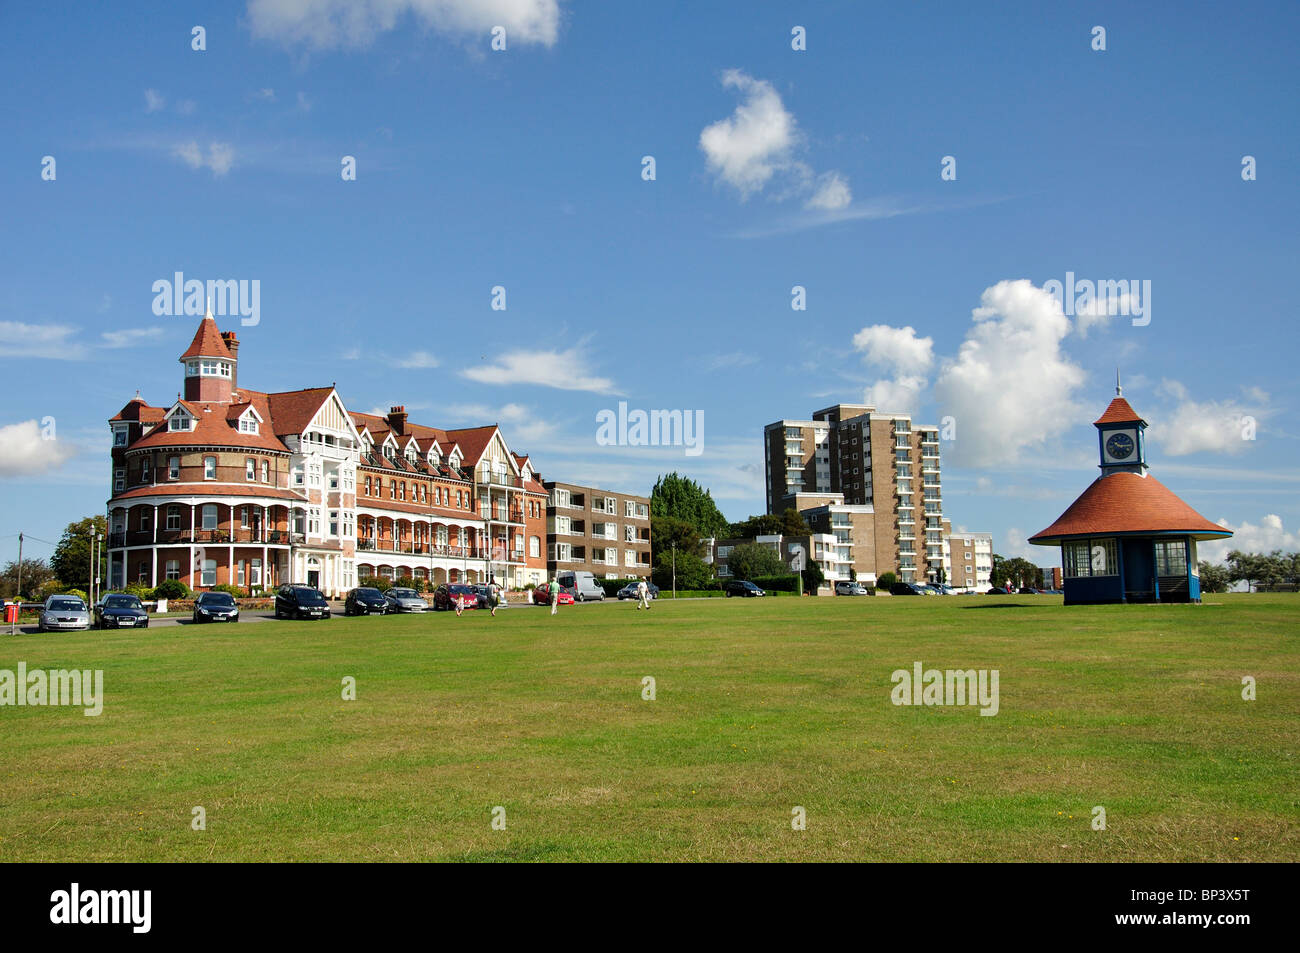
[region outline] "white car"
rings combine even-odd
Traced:
[[[862,585],[855,581],[840,581],[835,584],[835,594],[838,596],[863,596],[868,595],[868,590]]]
[[[38,628],[40,632],[63,630],[88,630],[90,626],[90,614],[86,604],[80,597],[68,595],[53,595],[48,597],[39,613],[38,620]]]

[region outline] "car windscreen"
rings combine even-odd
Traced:
[[[461,595],[475,595],[474,591],[467,586],[461,585],[453,585],[449,587],[449,593]]]
[[[231,595],[227,593],[208,592],[201,595],[199,599],[200,604],[206,606],[212,606],[231,607],[235,605],[235,601]]]
[[[418,598],[418,594],[412,589],[396,588],[389,591],[394,598],[405,599],[413,599]]]
[[[105,608],[114,609],[137,609],[142,608],[140,601],[136,597],[123,595],[107,597],[104,602]]]
[[[78,599],[58,599],[50,601],[50,610],[61,611],[85,611],[85,604]]]
[[[313,589],[298,589],[293,591],[299,605],[323,605],[327,604],[323,596],[317,591]]]
[[[372,599],[383,598],[379,590],[372,588],[360,588],[355,590],[354,595],[358,598],[374,600]]]

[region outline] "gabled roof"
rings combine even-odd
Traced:
[[[1124,422],[1145,422],[1133,409],[1129,403],[1122,396],[1116,396],[1110,403],[1103,415],[1095,421],[1093,425]]]
[[[230,351],[225,341],[222,337],[215,321],[211,314],[207,314],[201,322],[189,347],[181,356],[181,361],[197,357],[218,357],[234,361],[234,356]]]
[[[310,388],[286,392],[280,392],[261,395],[269,406],[274,431],[278,435],[300,434],[307,428],[334,390],[333,386]],[[247,395],[253,394],[240,387],[240,393]]]
[[[154,407],[150,406],[141,398],[137,396],[133,399],[111,418],[109,422],[140,422],[148,424],[152,424],[162,419],[166,412],[166,408]]]
[[[162,420],[129,446],[127,450],[192,446],[220,446],[286,452],[288,448],[274,435],[267,432],[267,428],[260,428],[258,433],[241,432],[238,428],[239,414],[232,414],[230,403],[180,400],[166,412],[169,417],[182,408],[195,418],[193,429],[181,431],[170,431],[166,420]],[[240,390],[264,421],[270,414],[264,394]]]
[[[1097,478],[1071,506],[1049,527],[1030,537],[1029,542],[1040,545],[1051,545],[1072,537],[1113,535],[1127,533],[1188,534],[1198,539],[1224,538],[1232,535],[1231,531],[1204,518],[1152,476],[1129,472],[1119,472]]]

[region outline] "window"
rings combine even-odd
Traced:
[[[126,472],[125,468],[114,468],[114,492],[124,492],[126,479]]]
[[[624,525],[624,532],[625,542],[635,542],[637,538],[636,531],[636,527],[632,525]]]
[[[216,559],[204,559],[202,562],[200,585],[207,587],[216,585]]]
[[[269,482],[269,467],[267,461],[263,460],[260,465],[260,478],[262,483],[266,483]]]
[[[141,532],[149,531],[151,527],[151,512],[146,508],[140,510],[139,523],[139,528]]]
[[[246,458],[246,481],[255,481],[256,477],[257,464],[255,458]]]
[[[146,457],[141,460],[140,483],[151,483],[151,463],[149,458]]]
[[[531,536],[529,539],[529,556],[532,558],[540,558],[540,538],[537,536]]]
[[[336,538],[339,534],[339,515],[337,510],[329,511],[329,535]]]
[[[127,431],[125,427],[113,427],[113,446],[118,447],[124,447],[127,443]]]
[[[169,580],[178,580],[180,577],[179,559],[170,559],[165,561],[165,578]]]
[[[1156,541],[1155,546],[1156,576],[1181,576],[1187,574],[1188,568],[1186,545],[1183,539]]]
[[[372,486],[372,479],[370,476],[366,476],[364,486],[364,496],[371,496]]]
[[[201,526],[204,531],[216,530],[218,525],[217,504],[206,504],[202,506],[201,515]]]
[[[239,560],[237,563],[237,574],[236,585],[241,586],[245,586],[245,572],[246,560]]]
[[[217,476],[216,468],[217,460],[215,456],[206,456],[204,459],[204,478],[207,480],[215,480]]]
[[[262,581],[261,574],[261,558],[255,558],[251,560],[249,584],[255,586],[260,585]]]
[[[331,471],[328,477],[328,488],[332,490],[337,490],[339,487],[339,476],[337,471]]]
[[[294,464],[292,471],[292,481],[294,486],[299,487],[303,486],[305,481],[304,472],[301,464]]]
[[[247,529],[250,527],[249,512],[249,507],[246,505],[240,507],[240,525],[242,529]]]
[[[247,414],[239,419],[239,431],[245,433],[257,434],[259,431],[257,420],[251,414]]]
[[[178,414],[169,419],[169,431],[188,431],[192,429],[192,419],[186,415],[182,414]]]
[[[181,527],[181,507],[178,505],[169,505],[166,514],[166,529],[170,531],[179,530]]]
[[[1069,542],[1062,544],[1063,573],[1065,577],[1080,577],[1117,575],[1119,570],[1117,556],[1116,541],[1111,538]]]
[[[180,474],[180,456],[171,456],[168,460],[168,479],[172,481],[179,480]]]

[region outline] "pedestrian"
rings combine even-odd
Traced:
[[[651,607],[649,601],[649,586],[643,577],[639,582],[637,588],[638,596],[638,600],[637,610],[644,608],[648,611]]]
[[[462,594],[457,594],[455,602],[456,609],[455,610],[458,617],[462,615],[464,608],[464,600]]]
[[[489,588],[490,613],[493,618],[495,616],[497,609],[504,601],[502,588],[493,582]]]
[[[557,579],[553,578],[550,582],[548,588],[551,600],[551,615],[555,615],[558,609],[560,586]]]

